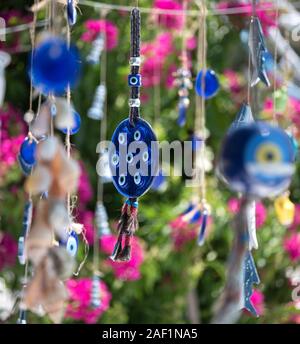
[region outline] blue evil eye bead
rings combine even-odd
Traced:
[[[76,6],[74,4],[74,0],[67,0],[67,17],[69,25],[71,26],[75,25],[77,19],[77,15]]]
[[[295,169],[294,162],[294,151],[289,137],[284,131],[277,127],[273,127],[265,123],[259,122],[244,126],[231,132],[225,139],[223,144],[219,162],[219,171],[232,190],[257,198],[270,197],[275,197],[287,189],[289,185]]]
[[[128,119],[122,121],[116,129],[112,137],[111,143],[109,150],[109,164],[112,176],[113,183],[119,193],[128,198],[137,198],[144,194],[151,186],[157,174],[158,168],[158,146],[156,137],[150,125],[145,120],[138,118],[133,126]]]
[[[202,78],[203,72],[201,71],[199,72],[196,79],[195,88],[198,95],[205,98],[206,99],[213,97],[218,91],[220,86],[219,83],[218,79],[214,71],[213,71],[209,69],[206,71],[204,80],[202,80],[203,76]],[[204,90],[202,89],[203,87],[201,86],[204,86]]]
[[[79,242],[77,234],[73,231],[72,231],[69,236],[66,245],[66,249],[72,257],[75,257],[77,253],[79,244]]]
[[[73,119],[74,124],[72,128],[69,129],[69,133],[71,135],[77,134],[80,129],[81,125],[81,118],[79,114],[75,111],[73,109],[73,113],[74,121]],[[68,128],[65,128],[60,130],[65,134],[67,134],[68,132]]]
[[[34,51],[33,58],[32,68],[30,72],[34,86],[45,95],[52,93],[55,95],[62,95],[67,90],[68,86],[74,87],[79,78],[80,72],[80,61],[77,49],[73,46],[69,47],[66,41],[59,37],[51,36],[38,45]]]
[[[128,76],[128,86],[131,87],[141,87],[142,83],[141,80],[141,75],[139,74],[131,74],[129,75]]]
[[[20,149],[20,156],[23,161],[27,164],[32,166],[35,164],[36,160],[36,151],[37,145],[36,141],[27,137],[23,142]]]

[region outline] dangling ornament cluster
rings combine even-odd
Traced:
[[[113,183],[119,193],[127,198],[125,203],[122,208],[122,211],[118,226],[118,238],[111,256],[111,259],[115,261],[129,261],[131,257],[131,240],[134,233],[138,227],[138,198],[146,192],[151,186],[158,169],[158,147],[156,137],[150,125],[144,120],[140,118],[140,88],[142,84],[141,74],[139,72],[141,63],[140,52],[140,31],[141,23],[140,12],[138,8],[134,8],[131,13],[131,50],[130,65],[131,69],[128,79],[128,86],[130,87],[129,112],[129,118],[124,120],[119,124],[114,133],[111,140],[112,144],[109,151],[109,160]]]

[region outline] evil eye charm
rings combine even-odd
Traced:
[[[131,87],[141,87],[142,83],[141,82],[141,75],[139,74],[132,74],[128,76],[128,86]]]
[[[81,125],[81,118],[79,114],[75,111],[73,109],[73,126],[69,129],[69,134],[72,135],[76,134],[80,129]],[[68,132],[68,128],[64,128],[60,130],[65,134],[67,134]]]
[[[128,198],[135,198],[139,197],[147,191],[151,186],[157,173],[158,167],[158,146],[156,137],[150,125],[145,120],[138,118],[133,126],[128,119],[122,121],[116,129],[112,137],[112,143],[109,149],[109,163],[112,176],[112,180],[119,193]]]
[[[67,17],[69,25],[71,26],[75,25],[77,18],[77,13],[76,8],[74,4],[74,0],[67,0]]]
[[[76,48],[73,46],[69,47],[67,41],[60,37],[51,36],[40,43],[34,50],[32,67],[30,73],[34,87],[40,91],[45,95],[52,93],[55,95],[60,95],[64,94],[68,87],[74,87],[79,78],[80,72],[80,62],[79,55]]]
[[[219,83],[218,79],[214,71],[213,71],[209,69],[207,70],[206,71],[204,79],[203,77],[203,73],[201,70],[198,74],[196,79],[195,88],[198,95],[205,98],[206,99],[213,97],[218,91],[220,86]]]
[[[36,160],[36,151],[37,145],[36,141],[27,137],[23,142],[20,149],[20,157],[27,165],[31,165],[32,166],[35,164]]]
[[[231,132],[226,138],[223,145],[219,165],[219,169],[225,180],[234,191],[241,192],[250,196],[261,198],[266,197],[273,197],[278,195],[288,188],[295,169],[294,164],[294,151],[290,139],[286,133],[279,128],[271,126],[262,122],[258,122],[242,127]]]
[[[77,234],[73,231],[72,231],[69,236],[66,245],[66,249],[71,256],[74,257],[76,256],[78,250],[79,242]]]

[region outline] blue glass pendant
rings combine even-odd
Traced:
[[[137,118],[134,127],[128,119],[123,120],[116,129],[112,137],[112,144],[109,151],[109,162],[112,175],[112,179],[115,186],[119,193],[128,198],[136,198],[141,196],[150,188],[157,173],[158,165],[158,146],[156,137],[150,125],[144,119]]]
[[[214,71],[207,68],[204,80],[204,83],[202,79],[203,72],[201,70],[198,74],[196,79],[195,88],[198,95],[205,98],[206,99],[213,97],[218,91],[220,86],[219,83],[218,79]],[[201,86],[204,86],[204,90],[202,89],[203,87]],[[202,85],[202,81],[203,83],[205,85]]]
[[[79,114],[75,111],[73,109],[74,123],[73,127],[69,129],[70,136],[71,135],[77,134],[80,129],[81,125],[81,118]],[[68,130],[68,128],[63,128],[65,129],[61,129],[61,132],[64,132],[62,133],[67,134]]]
[[[27,136],[23,142],[20,149],[20,158],[27,164],[33,166],[36,162],[36,152],[37,144],[35,140],[30,140]]]
[[[75,257],[77,253],[79,244],[79,241],[78,236],[73,230],[69,235],[66,245],[66,249],[72,257]]]
[[[67,89],[69,84],[71,88],[74,87],[79,78],[80,72],[80,58],[77,50],[73,45],[69,48],[67,43],[63,38],[59,37],[51,36],[38,45],[35,50],[33,56],[33,64],[30,72],[32,77],[33,86],[39,90],[45,95],[52,93],[56,95],[62,95]]]
[[[237,129],[254,122],[254,117],[253,119],[252,111],[250,105],[244,102],[241,107],[235,119],[231,125],[229,129],[229,132],[235,129]]]
[[[77,18],[77,13],[76,6],[74,4],[74,0],[67,0],[67,17],[69,25],[71,26],[75,25]]]
[[[232,190],[243,193],[245,195],[261,198],[266,197],[273,197],[278,195],[288,188],[295,169],[294,164],[294,150],[289,137],[284,131],[277,127],[273,127],[265,123],[257,122],[232,131],[225,139],[223,144],[219,162],[219,171]]]
[[[254,260],[250,251],[249,250],[245,258],[244,267],[244,308],[251,312],[254,316],[258,316],[257,312],[251,301],[251,297],[253,292],[253,284],[259,284],[260,280],[255,265]]]

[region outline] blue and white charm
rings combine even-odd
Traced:
[[[145,120],[138,118],[133,126],[128,119],[122,121],[116,129],[112,137],[112,144],[109,151],[109,160],[112,177],[113,182],[119,193],[128,198],[137,198],[144,194],[151,186],[157,173],[158,167],[158,145],[156,137],[150,125]]]

